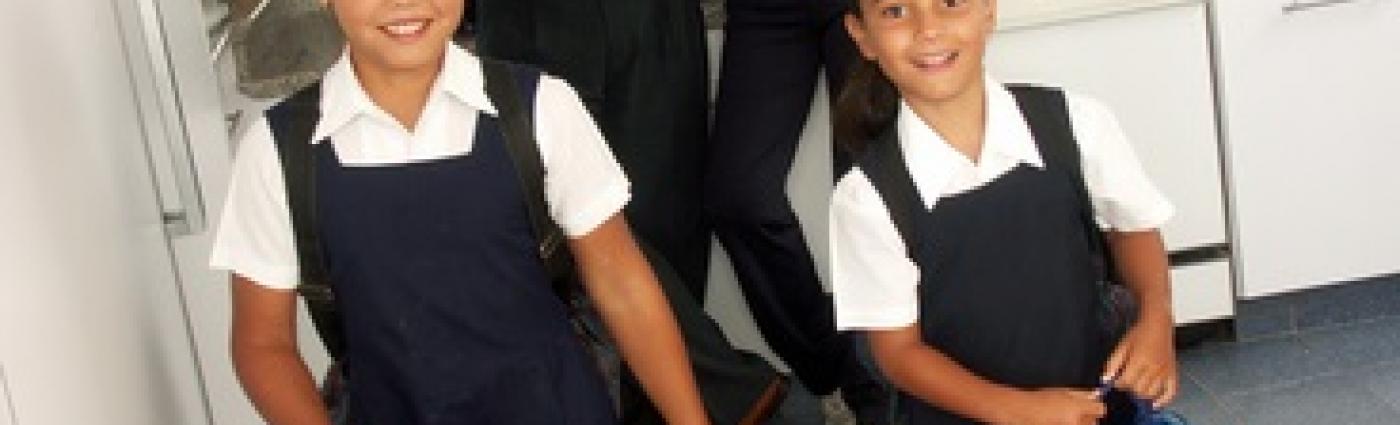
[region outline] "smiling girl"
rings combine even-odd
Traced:
[[[574,333],[541,262],[521,186],[502,133],[497,106],[487,94],[482,59],[448,42],[465,9],[464,0],[327,0],[349,44],[344,54],[318,84],[293,97],[318,99],[319,115],[311,140],[277,140],[264,117],[241,141],[211,263],[233,272],[233,358],[240,381],[262,416],[271,424],[324,425],[330,420],[295,342],[298,258],[276,146],[287,143],[313,144],[316,216],[326,265],[345,336],[343,359],[350,424],[614,424],[612,405],[597,368]],[[562,81],[515,65],[516,78],[531,77],[534,134],[545,172],[544,190],[550,216],[563,228],[584,286],[632,370],[669,424],[702,424],[706,421],[673,316],[621,213],[629,197],[629,184],[576,93]]]
[[[1093,389],[1101,382],[1113,382],[1121,389],[1162,406],[1173,399],[1177,386],[1166,256],[1158,229],[1172,215],[1172,207],[1146,177],[1113,116],[1098,102],[1053,88],[1004,86],[986,75],[982,58],[995,25],[996,0],[853,0],[845,23],[866,62],[845,88],[836,115],[843,141],[863,148],[865,157],[837,185],[831,205],[833,280],[839,328],[866,331],[877,364],[901,392],[900,408],[911,424],[1091,424],[1120,406],[1115,402],[1104,403]],[[1131,289],[1141,307],[1137,319],[1121,341],[1110,341],[1099,326],[1094,226],[1102,226],[1118,277]],[[888,198],[888,180],[914,193],[907,209]],[[1056,155],[1065,149],[1078,155]]]

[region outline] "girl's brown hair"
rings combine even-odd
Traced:
[[[894,85],[874,61],[860,57],[853,65],[833,108],[833,126],[837,144],[851,153],[853,157],[858,157],[868,143],[879,136],[894,123],[898,109],[899,95]],[[849,0],[847,13],[860,17],[859,0]]]

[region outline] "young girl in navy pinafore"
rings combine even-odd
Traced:
[[[459,156],[393,166],[345,166],[338,161],[330,142],[316,146],[318,212],[326,259],[344,321],[350,417],[358,425],[442,424],[602,425],[614,423],[609,398],[596,368],[570,329],[564,307],[553,291],[539,260],[524,197],[495,117],[480,113],[471,150]]]
[[[1022,163],[984,186],[959,194],[941,197],[932,210],[921,208],[911,217],[916,240],[910,251],[922,274],[918,286],[918,309],[923,341],[987,380],[1018,388],[1095,387],[1110,343],[1097,325],[1097,275],[1092,262],[1090,237],[1083,219],[1087,207],[1077,196],[1078,180],[1061,158],[1048,153],[1047,143],[1076,143],[1069,134],[1055,134],[1061,140],[1044,140],[1051,135],[1037,131],[1035,143],[1046,165],[1042,170]],[[900,411],[911,425],[971,424],[976,423],[901,392]],[[906,163],[886,164],[881,155],[869,154],[858,165],[868,175],[883,173],[890,166],[907,175]],[[1022,108],[1027,115],[1057,112]],[[899,143],[893,137],[876,143]]]

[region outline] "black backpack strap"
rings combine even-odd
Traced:
[[[919,240],[913,221],[916,214],[922,210],[919,195],[910,173],[897,137],[896,126],[891,124],[884,134],[868,146],[857,165],[871,183],[884,203],[891,219],[906,248],[906,255],[912,260],[916,258]]]
[[[331,357],[339,359],[344,350],[343,333],[320,242],[316,205],[315,165],[311,137],[320,117],[320,84],[316,83],[299,91],[264,113],[274,138],[282,168],[289,211],[293,229],[301,282],[295,290],[304,298],[316,329]]]
[[[527,207],[534,233],[539,243],[539,254],[553,282],[560,282],[562,277],[572,272],[572,268],[567,251],[564,247],[565,237],[561,228],[552,218],[549,213],[544,184],[545,171],[538,145],[534,136],[534,99],[541,73],[535,68],[483,57],[481,61],[487,93],[497,110],[497,118],[526,199]]]
[[[1095,218],[1082,167],[1082,158],[1074,133],[1064,93],[1060,89],[1020,84],[1006,86],[1015,98],[1049,170],[1057,170],[1068,173],[1075,185],[1075,195],[1081,207],[1080,219],[1090,239],[1090,250],[1102,279],[1112,281],[1116,275],[1112,261],[1107,260],[1110,252],[1106,239]]]
[[[619,371],[622,367],[600,318],[591,305],[574,274],[574,270],[571,253],[564,247],[566,239],[562,229],[549,213],[544,184],[545,171],[539,147],[534,135],[534,103],[541,72],[533,67],[483,57],[480,58],[488,96],[497,110],[497,119],[526,201],[533,232],[539,242],[538,253],[556,294],[565,305],[576,334],[583,342],[606,379],[614,402],[614,410],[619,409]]]

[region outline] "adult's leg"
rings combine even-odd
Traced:
[[[735,423],[753,412],[760,399],[779,378],[775,370],[757,355],[734,349],[714,322],[703,312],[704,288],[711,244],[700,201],[707,125],[706,47],[699,3],[689,0],[610,0],[605,4],[610,51],[602,118],[604,129],[632,182],[633,198],[626,212],[639,240],[652,245],[647,250],[687,341],[688,353],[713,423]],[[660,417],[641,392],[640,386],[630,377],[623,384],[623,421],[627,424],[661,424]]]
[[[791,366],[806,388],[817,394],[829,394],[838,383],[839,365],[849,350],[849,342],[835,332],[831,300],[820,285],[813,261],[786,193],[786,182],[800,134],[810,109],[820,60],[819,34],[812,24],[812,7],[808,0],[729,0],[713,134],[710,142],[706,175],[706,210],[736,272],[743,293],[759,329],[769,346]]]

